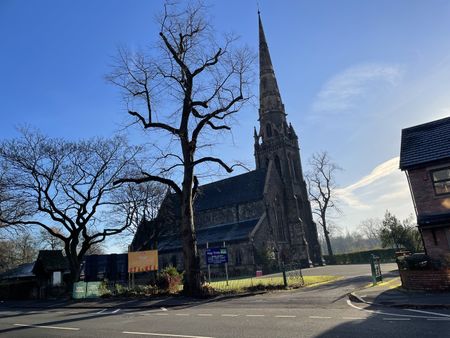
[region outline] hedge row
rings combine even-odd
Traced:
[[[370,263],[371,255],[373,254],[379,257],[382,263],[394,263],[396,258],[395,251],[396,253],[397,249],[376,249],[374,250],[363,251],[343,254],[338,254],[333,256],[334,260],[330,259],[330,257],[326,255],[322,257],[324,257],[326,264],[330,265],[337,264],[335,265],[356,264],[361,264]]]

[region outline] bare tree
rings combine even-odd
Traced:
[[[129,182],[141,183],[153,181],[168,185],[178,197],[180,202],[181,228],[185,269],[184,292],[193,296],[201,292],[200,264],[194,222],[193,202],[198,184],[197,168],[210,164],[217,165],[228,172],[233,171],[233,166],[228,165],[220,158],[204,152],[208,144],[208,134],[231,130],[229,120],[248,99],[248,77],[254,56],[245,49],[232,49],[234,37],[225,37],[222,42],[213,35],[214,31],[206,18],[205,8],[200,5],[188,4],[186,8],[180,10],[177,6],[167,4],[159,21],[160,25],[158,54],[149,55],[142,53],[133,53],[120,49],[116,66],[108,78],[114,84],[122,89],[127,103],[129,115],[160,143],[161,155],[156,159],[153,171],[143,171],[140,176],[121,179],[116,183]]]
[[[47,231],[46,229],[42,228],[39,233],[39,240],[41,249],[58,250],[62,250],[64,247],[64,242],[58,237],[51,233],[60,234],[60,230],[56,227],[52,227],[52,232]]]
[[[328,224],[328,219],[331,211],[339,211],[336,205],[336,196],[335,192],[336,188],[335,177],[336,172],[341,168],[331,161],[327,152],[323,151],[318,153],[313,154],[309,162],[311,168],[306,177],[308,184],[309,195],[313,206],[313,212],[317,217],[317,221],[322,227],[327,247],[328,254],[331,258],[333,254],[330,238],[330,230]]]
[[[92,246],[102,242],[108,237],[121,233],[131,224],[128,214],[124,216],[121,222],[110,228],[105,227],[111,208],[118,203],[112,196],[114,190],[123,189],[124,185],[113,185],[113,181],[133,171],[139,149],[127,145],[124,139],[119,137],[111,139],[92,139],[87,141],[71,142],[46,137],[37,132],[23,130],[21,138],[5,141],[0,144],[0,158],[6,165],[5,180],[10,198],[6,204],[19,201],[27,212],[22,214],[1,214],[1,223],[13,226],[38,226],[63,242],[70,269],[72,282],[78,281],[80,272],[80,264],[85,254]]]
[[[370,218],[360,222],[359,228],[361,233],[364,237],[368,239],[373,246],[380,245],[381,245],[380,238],[382,226],[382,222],[380,219],[376,218]]]

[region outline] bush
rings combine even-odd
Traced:
[[[438,270],[441,268],[441,264],[439,261],[431,259],[430,257],[423,253],[416,253],[414,254],[401,256],[397,258],[397,263],[400,270]]]
[[[169,265],[169,266],[163,269],[159,272],[157,276],[157,286],[161,291],[165,291],[169,293],[175,293],[179,291],[179,286],[182,284],[183,274],[178,272],[175,267]]]
[[[356,252],[344,254],[338,254],[333,256],[332,260],[330,256],[323,256],[326,262],[326,264],[330,265],[337,264],[335,265],[356,264],[369,264],[371,259],[371,255],[373,254],[379,257],[381,263],[395,263],[395,253],[398,249],[375,249],[377,250],[372,250]]]

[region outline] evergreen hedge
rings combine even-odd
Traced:
[[[380,259],[381,263],[393,263],[396,261],[396,257],[395,252],[399,250],[396,249],[376,249],[372,250],[362,251],[343,254],[338,254],[333,256],[334,260],[330,259],[328,255],[323,256],[327,265],[334,265],[357,264],[370,264],[371,255],[373,254],[381,258]]]

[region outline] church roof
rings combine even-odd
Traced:
[[[194,203],[195,210],[200,211],[237,204],[259,200],[263,199],[263,195],[266,173],[266,169],[260,169],[249,172],[222,180],[210,183],[199,187],[197,197]]]
[[[400,164],[400,169],[403,170],[433,162],[448,159],[450,158],[450,117],[449,117],[423,124],[408,128],[402,130]]]
[[[196,234],[197,236],[197,244],[202,246],[208,243],[210,244],[235,241],[248,238],[250,233],[259,221],[259,217],[258,219],[247,220],[245,221],[221,225],[204,228],[197,230]],[[163,236],[158,243],[158,250],[161,252],[180,249],[182,246],[180,235],[173,235],[169,236]]]

